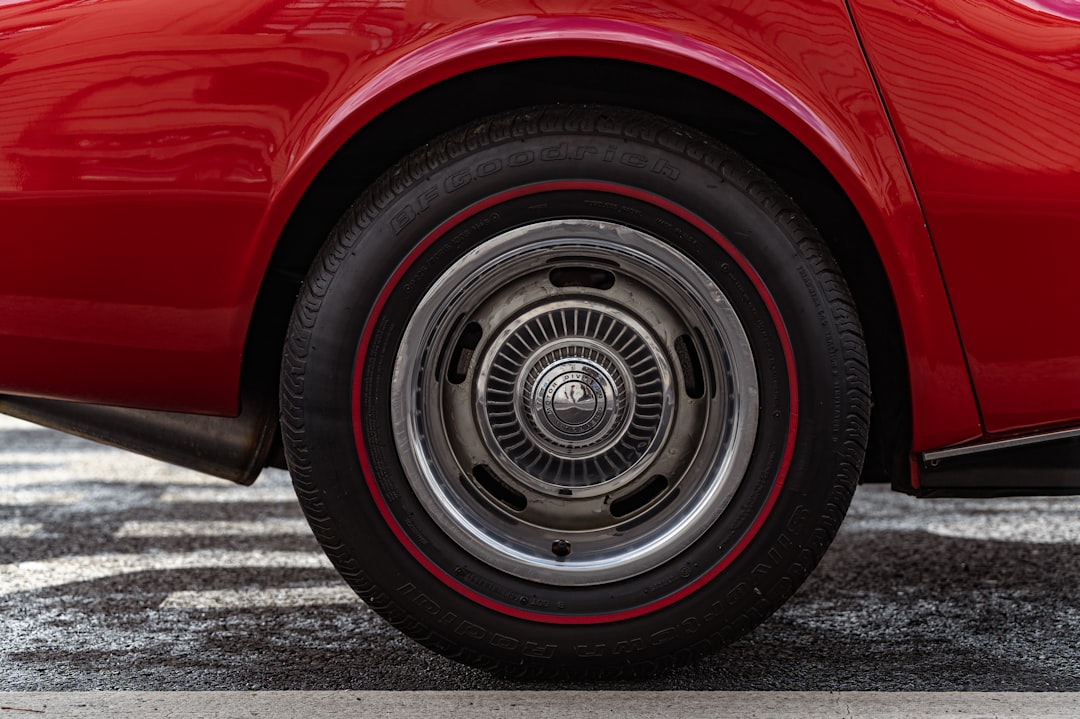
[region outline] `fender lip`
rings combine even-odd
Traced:
[[[907,349],[913,423],[911,451],[975,440],[984,434],[974,393],[935,252],[907,169],[872,82],[846,12],[841,21],[850,34],[854,78],[837,88],[801,69],[781,73],[780,56],[742,57],[735,36],[729,44],[718,34],[711,43],[646,22],[612,18],[510,16],[428,37],[387,66],[343,78],[348,90],[331,98],[290,140],[289,162],[277,181],[258,232],[255,267],[265,267],[277,239],[305,190],[338,149],[372,122],[401,103],[444,82],[479,71],[518,62],[576,58],[626,62],[677,73],[740,100],[772,120],[808,150],[840,186],[866,226],[889,279]],[[859,107],[850,107],[849,95],[861,98]]]

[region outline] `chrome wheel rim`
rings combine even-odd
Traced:
[[[444,271],[416,307],[405,328],[395,365],[390,403],[396,450],[411,488],[430,517],[445,534],[476,559],[519,578],[560,586],[599,585],[636,576],[670,562],[715,524],[744,479],[757,432],[758,390],[755,360],[741,322],[722,291],[694,260],[653,236],[619,224],[590,220],[555,220],[510,230],[485,241]]]

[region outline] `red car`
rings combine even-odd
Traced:
[[[0,5],[0,410],[249,484],[265,466],[288,466],[315,534],[345,579],[385,618],[421,643],[460,661],[520,676],[619,676],[679,665],[746,632],[790,596],[825,551],[860,480],[919,495],[1070,493],[1080,488],[1080,240],[1080,10],[1065,0],[623,0],[27,0]]]

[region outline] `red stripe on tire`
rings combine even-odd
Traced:
[[[367,485],[382,517],[399,542],[417,562],[449,588],[473,602],[497,612],[524,620],[555,624],[598,624],[626,620],[649,614],[686,598],[710,582],[732,563],[753,539],[769,516],[783,486],[793,455],[798,422],[798,396],[793,352],[777,307],[760,278],[746,259],[716,230],[685,208],[650,193],[616,184],[591,181],[560,181],[529,185],[499,194],[472,205],[440,225],[421,242],[398,267],[383,288],[366,323],[359,347],[353,375],[352,409],[356,447]],[[465,586],[425,556],[411,540],[395,519],[378,488],[365,448],[361,423],[360,402],[363,367],[374,326],[391,293],[414,262],[435,242],[463,221],[496,205],[525,196],[555,191],[589,191],[620,195],[654,205],[684,220],[715,241],[739,266],[752,283],[767,308],[783,349],[790,390],[789,430],[777,477],[761,510],[748,530],[734,547],[711,569],[692,583],[676,592],[644,605],[623,611],[594,615],[558,615],[527,611],[495,601]]]

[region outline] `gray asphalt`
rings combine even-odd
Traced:
[[[860,487],[842,531],[818,570],[788,604],[750,635],[693,667],[645,681],[558,685],[513,683],[448,662],[399,636],[345,590],[305,529],[285,472],[269,471],[251,488],[240,487],[5,418],[0,421],[0,691],[157,690],[503,690],[509,689],[895,691],[1080,691],[1080,609],[1076,597],[1080,566],[1080,499],[914,500],[876,486]]]

